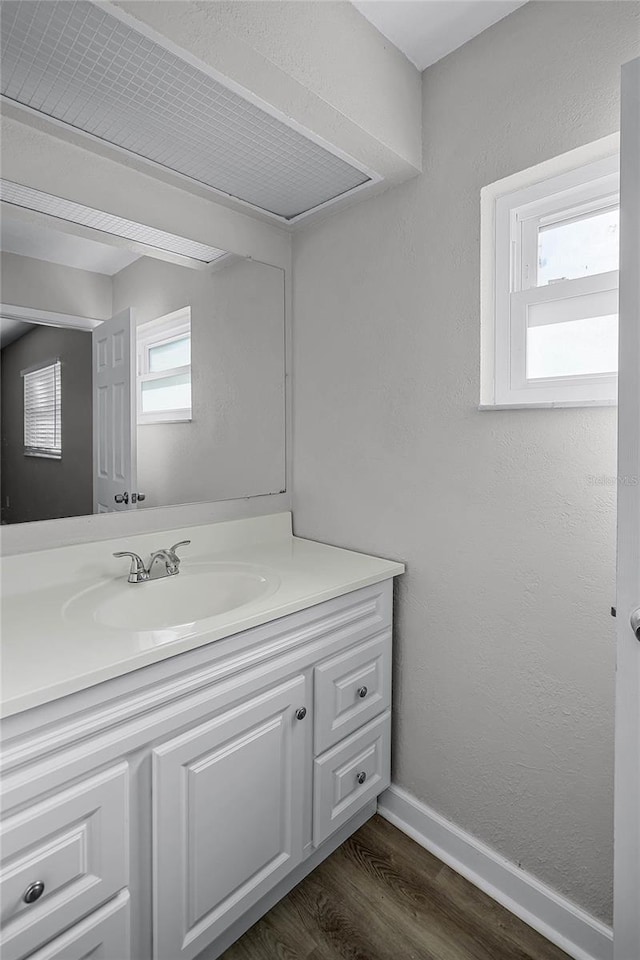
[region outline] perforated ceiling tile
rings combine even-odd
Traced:
[[[269,212],[290,219],[367,182],[369,177],[113,16],[85,0],[3,0],[2,5],[2,92],[6,97]]]
[[[98,230],[108,234],[139,242],[151,247],[171,252],[200,262],[209,263],[226,255],[226,251],[205,245],[198,242],[129,220],[5,180],[0,180],[0,199],[5,202]]]

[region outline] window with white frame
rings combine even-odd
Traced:
[[[24,455],[29,456],[56,459],[62,459],[61,414],[61,362],[57,360],[52,363],[22,371],[24,403]]]
[[[493,355],[490,363],[483,363],[483,374],[492,376],[488,406],[531,405],[542,406],[610,404],[617,400],[619,181],[617,156],[610,156],[539,180],[521,188],[494,195],[494,280],[493,315],[482,320],[492,326],[491,336],[483,335],[483,344],[490,344]],[[485,383],[482,400],[488,398]]]
[[[137,328],[137,418],[139,424],[185,421],[191,420],[192,413],[191,392],[191,325],[190,306],[140,325]]]

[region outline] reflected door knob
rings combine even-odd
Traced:
[[[43,893],[46,885],[40,881],[30,883],[23,895],[23,901],[27,904],[31,904],[37,901]]]
[[[116,503],[120,504],[124,503],[125,504],[129,504],[129,495],[126,491],[122,494],[118,494],[113,497]]]
[[[630,620],[631,626],[637,639],[640,641],[640,606],[631,614]]]
[[[146,498],[146,494],[139,492],[135,492],[131,494],[131,501],[133,505],[137,502],[143,502]]]

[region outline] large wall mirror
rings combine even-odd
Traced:
[[[285,490],[285,325],[284,272],[278,268],[83,208],[49,211],[42,195],[15,196],[4,186],[1,224],[2,296],[1,345],[1,521],[5,524],[278,493]]]

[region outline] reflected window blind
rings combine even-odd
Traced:
[[[24,383],[24,455],[62,459],[61,430],[61,364],[59,360],[51,364],[22,372]]]

